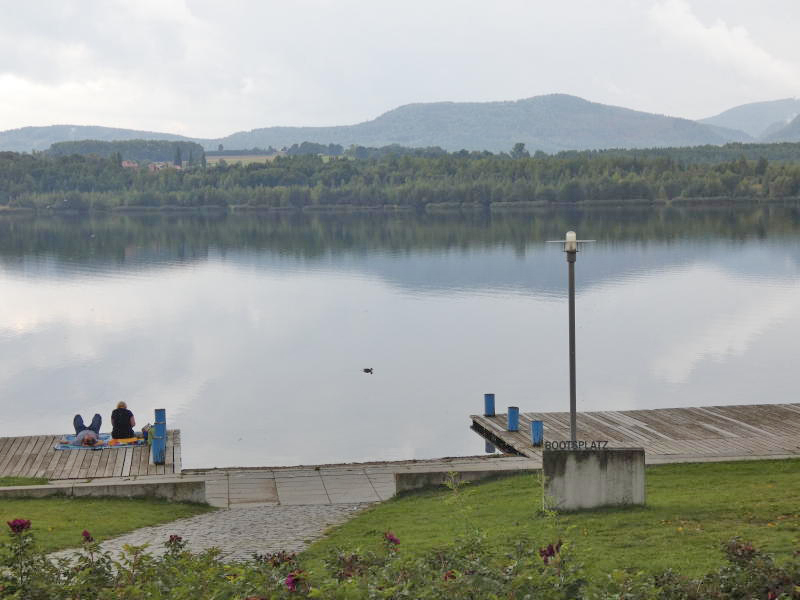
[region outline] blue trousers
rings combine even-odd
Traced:
[[[87,427],[84,423],[82,416],[78,413],[74,418],[73,423],[75,430],[76,435],[85,429],[89,429],[93,431],[99,435],[99,431],[101,426],[102,419],[99,414],[95,414],[90,425]]]

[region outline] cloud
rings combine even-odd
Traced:
[[[729,67],[752,80],[769,82],[779,88],[790,86],[800,91],[800,71],[796,66],[772,55],[753,40],[747,28],[739,25],[731,26],[719,17],[710,25],[706,25],[696,16],[688,2],[684,0],[664,0],[654,3],[649,12],[650,19],[661,32],[670,38],[683,44],[720,65]]]
[[[557,3],[504,0],[493,4],[474,0],[408,0],[400,4],[364,0],[297,0],[290,2],[187,0],[39,0],[6,4],[0,11],[0,129],[57,123],[90,124],[167,131],[202,137],[224,136],[235,131],[275,125],[337,125],[361,122],[409,102],[510,100],[556,92],[572,93],[596,101],[674,115],[693,116],[760,99],[754,94],[790,94],[798,92],[800,56],[789,17],[797,0],[772,0],[770,6],[735,7],[719,2],[699,17],[685,0],[569,0]],[[747,29],[729,23],[747,23]]]

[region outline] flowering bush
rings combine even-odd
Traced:
[[[13,534],[19,534],[26,530],[30,529],[31,522],[30,520],[18,519],[11,520],[7,522],[7,523]]]
[[[479,532],[470,532],[454,544],[420,557],[403,556],[399,549],[399,539],[393,532],[385,532],[383,549],[379,552],[333,551],[318,572],[309,571],[294,554],[284,552],[256,556],[242,563],[226,564],[216,549],[196,554],[187,550],[185,540],[173,534],[165,543],[166,551],[161,557],[152,557],[144,547],[127,546],[120,557],[114,558],[102,551],[87,529],[80,534],[81,547],[74,559],[51,560],[36,550],[31,522],[18,519],[8,522],[8,541],[0,545],[0,597],[37,600],[176,599],[213,598],[223,600],[264,600],[314,598],[359,600],[384,599],[443,599],[523,598],[555,600],[730,600],[735,599],[800,600],[800,554],[781,566],[750,544],[735,538],[722,547],[727,560],[726,566],[699,579],[688,579],[671,570],[656,576],[615,570],[599,581],[589,581],[582,567],[573,558],[569,544],[557,540],[543,545],[522,539],[502,550],[488,546]]]

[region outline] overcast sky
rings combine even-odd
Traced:
[[[792,0],[283,0],[0,0],[0,129],[61,123],[104,125],[212,137],[271,125],[341,125],[368,120],[400,105],[414,102],[511,100],[558,92],[573,94],[594,101],[687,118],[704,118],[741,103],[800,96],[800,46],[797,42],[800,1]]]

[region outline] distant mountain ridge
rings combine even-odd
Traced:
[[[409,104],[389,111],[372,120],[352,125],[325,127],[269,127],[240,132],[218,139],[192,138],[173,134],[91,126],[60,125],[45,127],[30,127],[0,132],[0,150],[26,151],[47,149],[54,142],[88,139],[105,140],[153,139],[198,142],[208,150],[216,149],[221,143],[226,150],[291,146],[306,141],[324,144],[383,146],[394,144],[415,147],[439,146],[447,150],[471,150],[508,151],[515,143],[523,142],[531,152],[538,150],[549,152],[616,148],[679,147],[753,141],[753,137],[745,131],[724,124],[740,122],[735,119],[712,117],[699,122],[592,102],[565,94],[552,94],[513,101],[491,102],[442,102]]]
[[[791,98],[777,100],[751,103],[734,107],[712,117],[699,120],[700,123],[740,130],[759,140],[784,141],[797,141],[797,139],[785,139],[780,132],[790,124],[800,113],[800,99]]]
[[[554,152],[568,150],[721,144],[732,141],[752,141],[746,133],[698,123],[690,120],[659,115],[591,102],[561,93],[507,102],[464,103],[446,102],[405,105],[384,114],[373,120],[349,126],[327,127],[272,127],[237,133],[219,140],[226,148],[276,147],[309,141],[348,145],[379,146],[394,144],[419,147],[438,146],[448,150],[475,150],[508,151],[516,142],[524,142],[530,151]]]
[[[47,150],[53,143],[67,141],[91,140],[106,141],[119,141],[139,139],[167,140],[172,141],[194,141],[187,137],[175,134],[96,126],[66,125],[50,125],[52,126],[28,127],[8,130],[0,132],[0,150],[21,152],[40,151]]]
[[[800,141],[800,116],[797,116],[785,126],[775,131],[770,132],[764,137],[765,141],[776,142],[796,142]]]

